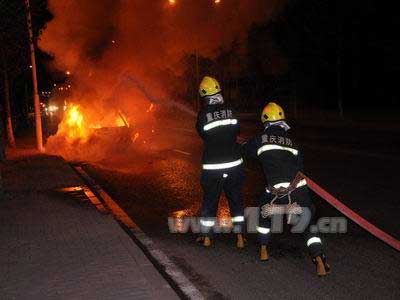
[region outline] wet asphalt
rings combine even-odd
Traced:
[[[178,265],[208,299],[400,299],[400,254],[348,220],[347,233],[323,234],[322,239],[333,272],[325,278],[317,278],[301,236],[287,232],[275,236],[270,249],[270,261],[261,263],[258,259],[258,248],[255,234],[247,234],[248,243],[245,249],[236,249],[234,234],[220,234],[215,237],[213,246],[206,249],[195,244],[196,235],[189,233],[169,233],[168,216],[196,216],[201,203],[201,190],[199,186],[201,142],[190,128],[182,129],[174,128],[167,144],[161,147],[139,151],[133,149],[95,163],[85,165],[86,170],[166,253]],[[298,140],[303,144],[306,174],[362,216],[398,239],[400,238],[399,213],[399,199],[396,188],[400,179],[398,172],[400,165],[399,151],[396,140],[398,135],[390,132],[353,129],[349,130],[308,126],[297,126]],[[259,167],[254,161],[246,161],[246,182],[243,188],[245,206],[255,206],[257,197],[264,189],[264,179]],[[341,217],[342,215],[313,193],[318,217]],[[219,217],[227,217],[229,212],[224,196],[220,204]],[[244,137],[249,136],[256,128],[244,126]]]

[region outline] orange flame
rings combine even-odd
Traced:
[[[79,105],[72,104],[65,110],[65,116],[63,120],[59,125],[58,133],[65,135],[69,141],[73,141],[81,139],[86,139],[88,136],[87,128],[86,126],[84,117]]]
[[[118,116],[116,120],[115,125],[118,127],[128,127],[129,129],[129,122],[127,120],[126,116],[124,115],[120,112],[118,112]]]

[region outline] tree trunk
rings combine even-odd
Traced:
[[[5,55],[3,51],[2,52],[3,71],[4,85],[5,107],[6,119],[6,123],[7,139],[8,143],[11,148],[15,148],[16,146],[13,129],[12,123],[12,119],[10,102],[9,81],[7,69],[7,63]]]

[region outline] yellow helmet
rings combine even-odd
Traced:
[[[201,96],[202,97],[214,95],[222,91],[220,85],[216,79],[208,76],[205,76],[202,80],[199,87],[199,92]]]
[[[283,120],[285,119],[285,115],[283,110],[282,107],[277,104],[273,102],[269,102],[264,108],[261,115],[261,121],[262,123]]]

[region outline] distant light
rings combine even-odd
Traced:
[[[56,87],[58,85],[54,83],[53,86]]]
[[[169,4],[171,5],[175,5],[176,4],[176,0],[169,0]]]
[[[214,3],[217,4],[221,3],[221,0],[214,0]]]
[[[59,110],[59,107],[55,105],[49,105],[48,109],[50,112],[54,112]]]
[[[66,75],[70,75],[70,71],[66,71]]]
[[[69,83],[68,88],[71,88],[71,85]]]
[[[33,66],[31,65],[29,67],[31,70]]]
[[[115,40],[112,40],[112,43],[115,44],[116,43]]]

